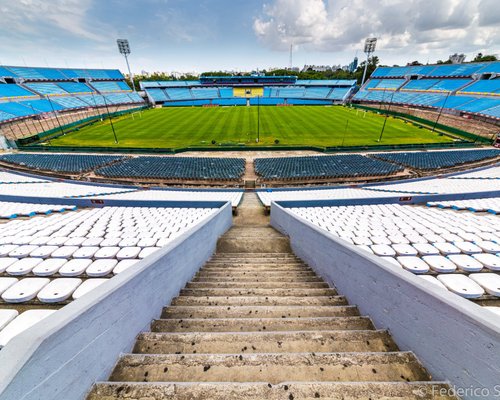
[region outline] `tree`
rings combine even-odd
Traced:
[[[499,59],[494,55],[483,55],[482,53],[478,53],[474,59],[473,62],[483,62],[496,61]]]

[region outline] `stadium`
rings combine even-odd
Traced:
[[[377,66],[366,74],[376,40],[366,39],[367,60],[362,77],[306,79],[291,68],[272,73],[225,74],[208,73],[176,79],[135,78],[119,64],[113,68],[0,65],[0,400],[292,399],[495,399],[500,395],[500,60]],[[129,41],[117,40],[128,67]]]

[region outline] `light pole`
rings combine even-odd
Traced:
[[[133,91],[136,92],[136,90],[133,76],[131,72],[128,60],[128,56],[130,53],[130,47],[129,43],[127,39],[117,39],[117,43],[120,54],[124,55],[126,62],[129,74],[130,79],[132,83]]]
[[[257,134],[257,143],[259,143],[260,139],[260,96],[257,96],[258,102],[258,112]]]
[[[367,72],[367,69],[369,61],[371,54],[373,54],[375,50],[377,41],[377,38],[368,38],[365,40],[364,51],[367,56],[366,62],[363,75],[361,86],[364,84]]]

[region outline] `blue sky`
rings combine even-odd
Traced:
[[[434,62],[456,52],[465,53],[469,60],[478,52],[500,54],[500,8],[494,0],[210,0],[0,0],[1,21],[0,64],[13,65],[125,68],[125,64],[116,47],[116,38],[129,38],[132,51],[130,60],[133,71],[166,71],[247,70],[288,65],[290,43],[294,46],[294,66],[309,64],[348,64],[358,51],[360,58],[364,38],[372,35],[379,38],[377,54],[384,64],[404,64],[414,60]]]

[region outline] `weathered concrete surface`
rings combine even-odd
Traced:
[[[339,296],[336,289],[328,286],[306,265],[289,251],[289,241],[267,226],[259,226],[253,219],[252,226],[235,226],[219,240],[216,253],[151,325],[151,331],[139,335],[132,354],[122,355],[113,372],[109,382],[96,385],[88,400],[215,399],[283,400],[314,399],[449,399],[435,395],[436,390],[447,387],[442,383],[430,383],[430,376],[411,352],[400,352],[387,331],[375,330],[370,318],[359,315],[358,307],[348,304],[345,297]],[[242,214],[238,217],[241,224],[253,214]]]
[[[387,331],[374,330],[342,331],[312,331],[260,332],[222,333],[212,332],[202,333],[198,332],[180,333],[154,333],[150,332],[139,335],[133,353],[154,354],[209,353],[235,353],[261,353],[330,352],[382,352],[398,350]]]
[[[113,381],[164,382],[254,382],[265,381],[275,384],[286,380],[297,381],[366,381],[377,381],[381,382],[394,381],[427,381],[431,378],[411,352],[357,353],[270,353],[248,354],[153,354],[129,354],[122,356],[109,379]]]
[[[292,399],[309,400],[315,400],[319,398],[325,400],[417,400],[448,400],[456,398],[445,394],[440,396],[441,390],[445,393],[448,388],[447,384],[439,382],[428,383],[416,382],[405,383],[399,382],[368,382],[286,382],[274,385],[268,382],[242,383],[125,383],[121,382],[113,383],[99,383],[88,400],[142,400],[165,399],[188,400],[239,400],[243,399],[252,400],[288,400]]]

